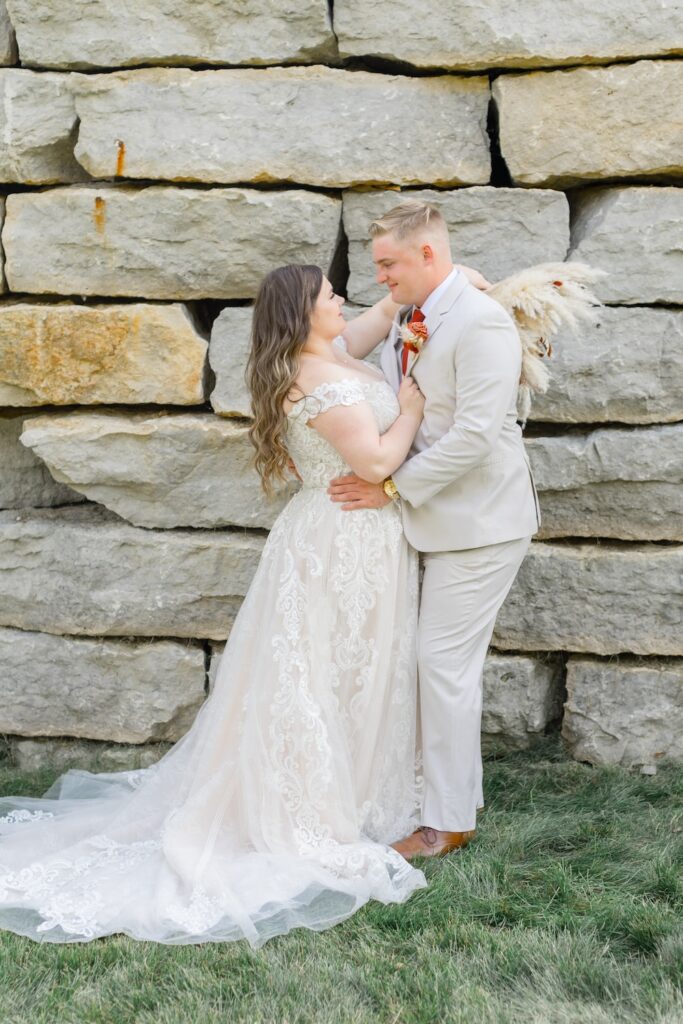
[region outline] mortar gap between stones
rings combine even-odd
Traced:
[[[333,255],[328,270],[329,279],[335,292],[348,300],[348,283],[350,275],[349,252],[349,241],[345,229],[342,215],[339,220],[338,232]]]
[[[524,438],[529,439],[540,437],[551,437],[570,434],[587,434],[598,430],[623,429],[643,430],[651,427],[672,426],[683,421],[679,420],[640,422],[636,423],[627,421],[609,420],[610,421],[589,422],[533,421],[528,421],[524,431]]]
[[[307,191],[323,195],[339,200],[346,185],[330,186],[304,182],[279,180],[268,182],[245,180],[223,182],[181,179],[141,178],[108,176],[96,178],[92,177],[85,181],[77,182],[57,182],[46,185],[36,186],[17,187],[15,191],[41,193],[49,190],[85,188],[93,190],[118,190],[131,192],[151,188],[192,190],[199,191],[239,189],[262,193],[293,191]],[[380,182],[371,186],[376,188],[387,187],[393,183]]]
[[[680,61],[681,53],[669,54],[652,53],[626,57],[578,58],[574,59],[570,57],[558,63],[551,62],[542,64],[507,66],[488,66],[476,72],[480,74],[489,72],[498,75],[529,75],[537,73],[546,73],[585,70],[596,70],[607,69],[617,66],[631,65],[645,61]]]
[[[208,696],[210,691],[210,671],[212,654],[211,649],[211,642],[208,640],[203,640],[201,644],[204,654],[204,669],[205,673],[204,682],[204,691],[206,696]]]
[[[510,188],[514,186],[513,180],[502,152],[500,141],[499,111],[491,90],[487,112],[486,130],[488,135],[491,160],[491,173],[489,182],[490,186]],[[489,75],[489,84],[492,91],[495,75]]]
[[[174,61],[172,57],[164,57],[157,60],[152,59],[143,63],[131,63],[111,65],[99,65],[85,64],[75,61],[68,64],[40,64],[28,62],[24,63],[20,62],[18,66],[38,74],[52,74],[56,73],[94,76],[133,71],[162,70],[216,71],[231,70],[242,71],[246,70],[261,71],[272,69],[285,69],[296,67],[326,66],[328,61],[313,57],[309,61],[302,57],[283,61],[266,61],[259,63],[241,63],[196,61],[192,58],[182,59]],[[14,65],[4,65],[9,68]]]
[[[445,77],[466,78],[483,77],[488,74],[488,68],[473,69],[469,68],[458,69],[439,67],[418,67],[396,58],[389,58],[372,54],[364,54],[342,59],[342,69],[352,72],[359,71],[369,72],[376,75],[393,76],[408,78],[441,78]]]

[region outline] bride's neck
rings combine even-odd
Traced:
[[[328,360],[334,360],[333,338],[324,338],[318,335],[310,335],[301,350],[302,354],[312,355]]]

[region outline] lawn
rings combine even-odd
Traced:
[[[398,908],[371,904],[345,923],[320,935],[298,931],[253,950],[245,943],[174,947],[135,942],[123,936],[70,945],[40,944],[0,931],[0,1024],[212,1024],[216,1023],[433,1024],[631,1024],[683,1024],[683,770],[663,765],[655,777],[579,764],[565,758],[556,738],[549,738],[538,751],[487,761],[485,768],[486,811],[481,816],[477,839],[468,849],[425,867],[430,885]],[[0,793],[40,794],[55,774],[24,774],[8,765],[0,766]]]

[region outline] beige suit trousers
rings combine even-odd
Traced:
[[[418,629],[418,655],[421,727],[425,782],[422,821],[424,825],[447,831],[466,831],[476,827],[476,809],[483,806],[481,743],[482,685],[483,669],[497,614],[513,582],[531,541],[531,535],[519,539],[463,550],[426,553]]]

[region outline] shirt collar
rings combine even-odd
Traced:
[[[426,317],[431,309],[435,306],[439,299],[454,281],[459,273],[458,268],[454,267],[449,274],[427,297],[420,307],[421,310]]]

